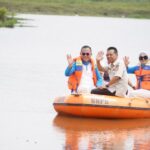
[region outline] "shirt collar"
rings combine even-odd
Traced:
[[[81,62],[85,65],[87,65],[91,62],[90,61],[86,62],[87,61],[83,61]]]

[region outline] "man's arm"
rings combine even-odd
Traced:
[[[101,87],[103,84],[103,79],[99,71],[98,72],[98,68],[95,68],[96,75],[97,77],[97,81],[96,85],[97,87]]]
[[[132,73],[130,74],[134,73],[137,68],[136,66],[132,67],[128,67],[129,63],[129,57],[125,56],[123,59],[125,65],[128,73]]]
[[[129,79],[128,82],[128,84],[131,88],[135,90],[136,88]]]
[[[133,74],[137,69],[138,71],[138,66],[133,66],[135,67],[127,67],[127,73]]]
[[[104,52],[103,51],[99,51],[96,57],[96,61],[97,65],[99,71],[101,71],[105,72],[106,71],[104,67],[101,65],[101,61],[103,58]]]
[[[106,71],[104,67],[102,66],[100,61],[96,60],[97,66],[99,71],[105,72]]]
[[[73,74],[75,71],[75,61],[72,65],[71,67],[70,65],[66,68],[65,72],[65,76],[69,76]]]

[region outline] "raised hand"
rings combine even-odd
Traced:
[[[98,61],[101,61],[103,59],[104,53],[103,51],[99,51],[96,57],[97,62]]]
[[[74,61],[73,60],[71,54],[67,54],[67,59],[69,67],[71,67]]]
[[[125,65],[127,68],[130,62],[129,61],[129,57],[125,56],[123,59]]]

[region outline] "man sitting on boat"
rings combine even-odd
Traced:
[[[136,76],[137,82],[136,89],[143,89],[150,90],[150,62],[147,54],[143,52],[141,54],[140,52],[139,59],[139,64],[135,66],[131,67],[127,66],[129,65],[129,57],[125,57],[124,60],[125,64],[127,68],[127,72],[131,74],[135,74]]]
[[[102,66],[101,61],[103,59],[104,53],[103,51],[99,51],[96,58],[97,62],[97,66],[100,72],[101,71],[108,73],[110,80],[105,86],[98,88],[92,90],[91,93],[93,94],[108,95],[115,96],[126,97],[128,92],[128,78],[126,68],[124,62],[118,59],[118,50],[114,47],[109,47],[107,50],[107,54],[106,54],[108,65],[109,66],[104,67]]]
[[[145,52],[141,52],[139,55],[139,64],[135,66],[131,67],[127,66],[129,65],[129,57],[125,56],[124,60],[125,66],[126,64],[127,72],[130,74],[135,74],[137,81],[137,83],[135,89],[137,90],[131,91],[129,93],[129,97],[135,97],[150,98],[150,61],[147,54]]]
[[[74,59],[72,59],[71,55],[67,55],[68,66],[65,71],[65,75],[68,76],[69,76],[68,82],[68,86],[72,93],[90,93],[93,88],[97,87],[101,87],[102,85],[102,78],[95,64],[94,65],[94,61],[91,57],[92,55],[92,51],[90,46],[85,45],[85,46],[82,47],[80,52],[80,56]]]

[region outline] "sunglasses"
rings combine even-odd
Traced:
[[[140,55],[139,60],[144,60],[142,59],[147,60],[148,58],[148,56],[141,56]]]
[[[91,54],[89,53],[84,53],[83,51],[82,55],[85,56],[85,55],[89,56]]]

